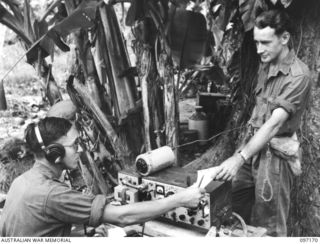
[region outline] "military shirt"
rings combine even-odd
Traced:
[[[63,183],[58,180],[59,175],[53,167],[36,162],[32,169],[15,179],[8,193],[4,208],[0,218],[0,236],[69,236],[71,231],[72,224],[86,224],[95,227],[101,224],[102,215],[107,201],[105,195],[87,195],[71,189],[67,184]]]
[[[291,136],[299,127],[302,115],[306,108],[311,91],[311,81],[309,69],[301,60],[297,58],[293,50],[290,50],[289,54],[276,66],[270,66],[270,64],[262,64],[259,69],[257,86],[255,90],[256,102],[251,118],[249,122],[255,129],[259,129],[271,116],[273,110],[280,107],[287,111],[290,116],[280,129],[277,136]]]

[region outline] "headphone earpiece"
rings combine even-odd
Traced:
[[[62,145],[57,143],[54,143],[49,145],[44,149],[46,159],[50,162],[57,163],[61,162],[63,158],[65,155],[65,149]]]
[[[65,155],[65,149],[62,145],[57,143],[53,143],[47,146],[45,146],[43,140],[41,136],[40,130],[37,124],[34,129],[37,140],[42,150],[45,154],[45,158],[50,162],[53,163],[57,163],[61,162],[61,161]]]

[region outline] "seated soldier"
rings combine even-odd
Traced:
[[[69,236],[72,224],[84,224],[95,227],[103,223],[109,223],[122,226],[145,222],[178,207],[196,207],[205,193],[204,189],[192,187],[166,198],[158,200],[119,206],[110,205],[105,195],[86,195],[80,192],[70,189],[68,185],[59,181],[60,175],[64,169],[73,169],[78,166],[79,154],[82,150],[78,140],[78,131],[68,120],[61,118],[49,117],[42,120],[37,124],[31,123],[26,129],[25,135],[27,143],[35,155],[36,162],[30,170],[15,179],[9,190],[0,221],[0,236]]]

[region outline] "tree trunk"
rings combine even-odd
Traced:
[[[140,153],[143,142],[142,130],[143,132],[140,110],[140,106],[137,102],[137,93],[135,80],[133,74],[129,72],[130,62],[116,15],[112,5],[103,4],[99,9],[100,17],[104,28],[105,44],[106,48],[104,50],[105,63],[109,70],[107,73],[111,91],[115,117],[118,119],[119,132],[119,136],[122,140],[122,144],[126,144],[131,151],[130,160],[125,162],[126,167],[128,166],[132,166],[134,162],[134,158]]]
[[[140,76],[141,83],[142,103],[143,108],[144,126],[144,134],[145,138],[144,140],[145,146],[145,150],[150,152],[152,148],[151,145],[150,130],[151,126],[150,122],[149,100],[148,101],[149,95],[148,76],[150,71],[151,61],[151,54],[149,48],[145,47],[143,49],[141,61],[141,78]]]
[[[161,86],[161,80],[158,73],[155,56],[154,42],[156,29],[151,19],[146,18],[146,19],[140,22],[134,27],[134,31],[139,37],[133,43],[133,47],[136,57],[136,64],[139,78],[140,78],[142,98],[143,108],[143,114],[146,122],[144,123],[145,131],[145,145],[146,151],[165,145],[164,124],[163,90]]]
[[[171,147],[174,148],[179,145],[179,111],[178,104],[177,87],[175,83],[173,68],[172,59],[165,53],[161,53],[159,59],[159,72],[160,76],[163,80],[164,86],[164,104],[165,122],[165,126],[166,144]],[[175,164],[180,166],[178,149],[176,148],[174,151],[176,160]]]

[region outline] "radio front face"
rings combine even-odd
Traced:
[[[198,208],[193,209],[182,207],[174,209],[161,216],[160,219],[179,225],[181,225],[206,231],[212,227],[210,226],[218,226],[231,215],[231,198],[229,189],[229,184],[220,182],[214,188],[212,192],[206,193],[204,199],[199,204]],[[118,173],[119,186],[115,187],[114,194],[115,200],[122,202],[122,204],[127,204],[144,201],[154,200],[168,197],[186,188],[171,183],[177,181],[167,179],[163,180],[164,177],[156,178],[158,177],[142,177],[137,174],[126,171]]]
[[[168,212],[160,217],[172,222],[188,225],[191,225],[203,229],[208,229],[211,227],[210,204],[210,194],[206,193],[204,198],[199,205],[199,207],[195,209],[191,209],[183,207],[177,208]],[[150,200],[154,200],[163,198],[168,197],[184,189],[184,188],[151,180],[147,179],[142,179],[142,182],[147,185],[148,193],[150,197]]]

